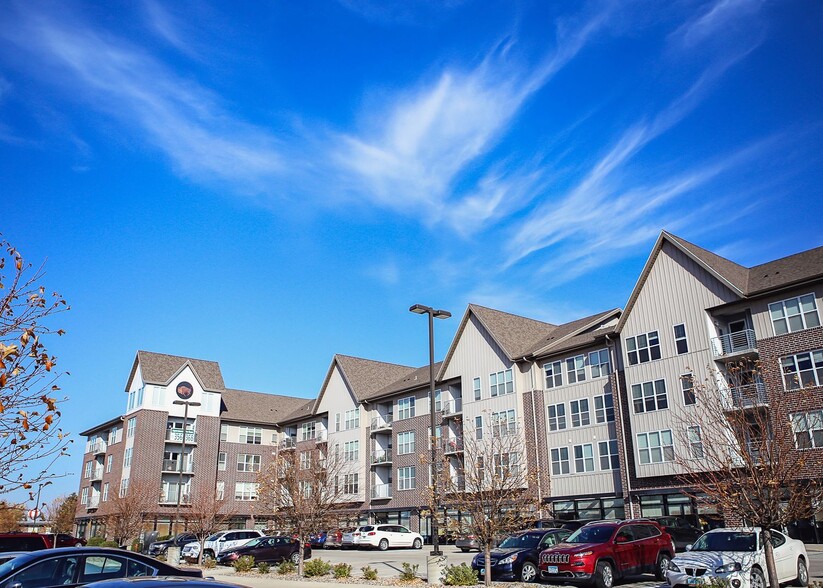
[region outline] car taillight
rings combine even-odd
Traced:
[[[376,532],[372,531],[367,534],[368,536],[372,536],[376,535]]]

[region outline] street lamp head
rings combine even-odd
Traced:
[[[433,308],[424,305],[418,304],[414,304],[416,305],[411,306],[409,310],[414,313],[421,314],[425,314],[433,312]]]
[[[451,313],[445,310],[436,310],[433,315],[435,318],[442,319],[446,319],[452,317]]]
[[[173,403],[175,405],[186,405],[195,407],[200,406],[202,406],[200,402],[189,401],[179,400],[174,400]]]

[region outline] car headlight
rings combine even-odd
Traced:
[[[518,555],[517,554],[513,554],[509,556],[502,559],[498,561],[498,564],[501,564],[506,565],[514,563],[517,559]]]
[[[725,573],[729,573],[737,571],[741,571],[742,567],[739,562],[731,562],[720,566],[715,569],[715,573],[721,574]]]
[[[679,567],[673,562],[675,561],[670,560],[668,564],[668,570],[671,571],[675,572],[679,572],[681,571]]]
[[[575,554],[574,553],[572,557],[587,557],[592,555],[594,551],[586,551],[584,552],[580,552]]]

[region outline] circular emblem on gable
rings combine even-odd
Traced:
[[[183,381],[178,384],[176,388],[176,393],[178,397],[184,400],[188,400],[192,396],[193,392],[193,386],[189,382]]]

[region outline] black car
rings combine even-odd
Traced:
[[[182,577],[172,576],[164,577],[137,577],[105,580],[88,584],[87,587],[100,588],[246,588],[245,585],[214,580],[190,577]]]
[[[554,528],[567,529],[573,532],[588,522],[587,521],[575,520],[570,520],[547,518],[539,519],[531,527],[542,529],[549,529]]]
[[[492,579],[507,579],[525,582],[533,582],[538,576],[539,558],[541,551],[564,541],[572,532],[567,529],[534,529],[513,534],[502,541],[499,546],[492,550],[490,554],[490,566]],[[481,581],[485,573],[485,554],[481,552],[473,558],[471,567],[480,574]]]
[[[202,572],[197,569],[178,568],[138,553],[109,548],[80,547],[71,549],[61,548],[46,549],[21,555],[0,565],[0,586],[11,586],[18,583],[23,587],[34,586],[41,588],[83,586],[90,583],[102,580],[138,576],[186,576],[202,578]]]
[[[672,516],[665,516],[653,518],[672,538],[677,551],[684,551],[687,545],[692,544],[703,534],[703,531],[689,523],[685,518]]]
[[[155,541],[150,544],[148,550],[148,554],[153,556],[165,554],[169,546],[177,546],[182,548],[185,544],[198,541],[198,539],[196,535],[192,533],[180,533],[173,538],[162,541]]]
[[[279,563],[288,559],[297,565],[299,558],[300,542],[287,536],[280,536],[268,537],[264,536],[249,541],[243,545],[225,550],[219,553],[217,557],[217,564],[230,565],[240,557],[248,555],[254,557],[255,563]],[[307,543],[303,548],[305,560],[311,558],[311,546]]]

